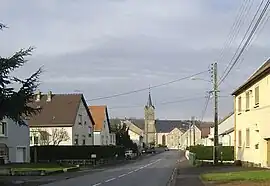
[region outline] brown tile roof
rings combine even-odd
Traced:
[[[46,94],[42,94],[39,102],[33,101],[30,105],[33,107],[39,107],[42,109],[40,113],[29,118],[28,122],[30,127],[38,127],[67,126],[72,126],[74,125],[79,107],[80,102],[83,101],[83,103],[93,124],[94,124],[93,118],[92,117],[88,109],[87,110],[87,105],[85,100],[83,94],[52,94],[51,102],[47,102],[47,96]]]
[[[107,117],[108,121],[107,121],[109,125],[109,130],[110,128],[110,123],[108,115],[107,106],[103,105],[99,105],[101,106],[88,106],[88,108],[90,111],[95,123],[94,131],[100,131],[102,130],[104,121],[107,115]]]
[[[203,138],[207,138],[210,133],[210,126],[204,126],[206,127],[201,127],[201,137]]]
[[[247,81],[232,93],[232,95],[238,95],[242,92],[247,89],[254,84],[262,79],[269,74],[270,74],[270,59],[268,60],[256,71],[255,72]]]

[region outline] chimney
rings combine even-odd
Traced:
[[[49,91],[47,95],[47,102],[51,102],[52,96],[52,91]]]
[[[39,89],[36,95],[36,101],[39,102],[41,98],[41,93]]]

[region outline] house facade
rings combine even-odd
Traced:
[[[35,100],[31,103],[33,107],[40,108],[41,112],[29,118],[28,122],[30,127],[30,144],[33,145],[94,145],[94,136],[93,134],[94,122],[83,95],[81,94],[54,94],[53,95],[51,91],[47,94],[41,94],[41,92],[37,92]]]
[[[144,134],[142,129],[141,129],[129,120],[126,120],[122,121],[122,123],[123,125],[124,123],[129,130],[128,131],[128,135],[129,135],[131,140],[135,143],[136,143],[139,148],[142,147],[143,147],[143,138]]]
[[[8,119],[3,119],[0,123],[0,158],[4,158],[5,163],[11,162],[9,163],[21,163],[30,162],[30,152],[29,127],[26,125],[19,125],[12,120]]]
[[[222,146],[234,146],[234,112],[232,112],[229,114],[220,121],[218,126],[219,142]],[[210,129],[210,133],[208,137],[211,141],[211,146],[215,145],[214,144],[213,142],[214,138],[214,127],[211,127]]]
[[[244,162],[251,162],[260,165],[264,167],[270,167],[270,128],[269,126],[270,120],[269,116],[270,112],[270,101],[269,97],[270,87],[270,60],[268,60],[241,86],[231,94],[234,96],[235,120],[235,159],[240,160]]]
[[[116,138],[115,134],[111,131],[109,116],[107,106],[101,105],[103,106],[89,106],[88,108],[93,117],[95,123],[94,132],[94,145],[116,145]]]
[[[181,137],[180,136],[180,140],[181,148],[184,149],[189,146],[191,146],[196,145],[201,143],[201,139],[202,133],[200,129],[195,125],[191,125],[189,129],[185,131]]]

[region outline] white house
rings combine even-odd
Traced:
[[[142,147],[143,145],[143,139],[144,133],[142,129],[137,126],[129,120],[127,119],[128,120],[123,120],[122,123],[123,124],[125,123],[128,128],[129,128],[128,133],[130,137],[130,138],[133,142],[137,144],[138,147]]]
[[[180,138],[180,140],[181,148],[185,148],[189,146],[193,146],[195,144],[196,146],[201,139],[201,134],[202,134],[200,129],[195,125],[191,125],[189,129],[184,132]]]
[[[5,163],[9,162],[13,163],[17,163],[30,162],[30,151],[29,144],[30,146],[29,135],[29,127],[26,125],[19,125],[12,120],[8,119],[3,119],[0,123],[0,158],[3,158],[5,161]]]
[[[32,106],[41,109],[40,113],[37,114],[29,118],[28,122],[30,127],[30,145],[93,145],[94,141],[93,132],[94,121],[89,111],[85,100],[83,94],[54,94],[50,91],[47,95],[39,92],[36,94],[36,98],[32,101]]]
[[[222,144],[222,146],[234,146],[234,114],[233,112],[231,113],[222,119],[219,123],[218,128],[219,140],[219,144]],[[209,136],[207,137],[212,140],[212,144],[210,145],[213,145],[214,131],[214,127],[211,127]]]
[[[109,116],[108,113],[107,106],[101,105],[103,106],[89,106],[88,108],[90,112],[93,117],[95,123],[94,130],[94,145],[115,145],[116,143],[116,138],[115,134],[111,131],[110,124]]]

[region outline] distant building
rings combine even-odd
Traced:
[[[175,120],[165,120],[155,119],[155,108],[153,104],[150,92],[149,93],[147,103],[145,107],[144,108],[144,119],[112,119],[113,124],[117,120],[119,124],[121,122],[128,121],[132,123],[140,129],[141,129],[140,136],[142,132],[143,134],[143,140],[145,144],[149,146],[153,145],[157,146],[158,145],[166,145],[168,148],[173,149],[177,149],[181,147],[182,146],[182,142],[181,137],[189,128],[191,124],[191,121]],[[204,137],[207,137],[210,131],[210,125],[205,125],[208,127],[204,127],[203,126],[204,130],[203,134],[205,134]],[[204,124],[204,122],[202,125],[198,125],[199,129],[199,131]],[[197,137],[201,139],[202,135],[201,134]],[[204,129],[208,128],[208,130]]]
[[[94,130],[94,145],[116,145],[116,139],[115,132],[114,134],[111,130],[111,128],[107,106],[103,105],[101,106],[89,106],[89,109],[93,117],[95,123]]]

